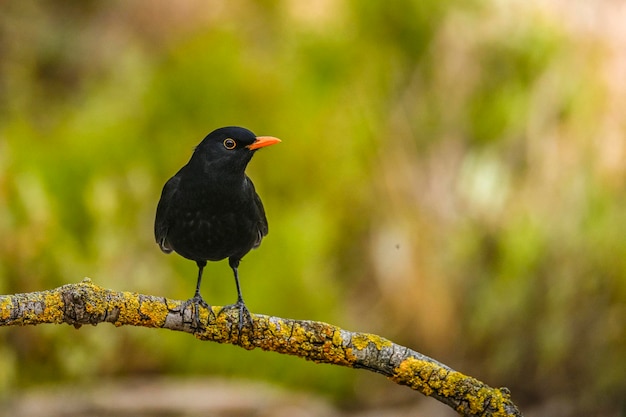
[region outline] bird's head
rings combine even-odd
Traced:
[[[257,136],[249,130],[241,127],[224,127],[215,130],[207,135],[196,148],[193,155],[192,160],[197,158],[205,164],[216,165],[222,168],[242,172],[245,168],[255,152],[260,148],[274,144],[279,143],[280,139],[268,136]]]

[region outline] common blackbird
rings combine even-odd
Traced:
[[[243,328],[243,316],[251,317],[242,297],[239,280],[238,268],[240,261],[250,250],[259,246],[263,237],[268,234],[268,225],[263,206],[251,180],[245,173],[245,169],[257,149],[281,142],[277,138],[266,136],[257,136],[252,132],[242,127],[224,127],[216,130],[207,135],[195,149],[188,163],[165,183],[157,208],[154,230],[156,241],[164,253],[176,252],[183,257],[195,261],[199,269],[194,297],[187,301],[185,306],[195,304],[197,321],[197,304],[209,307],[200,294],[200,288],[203,270],[208,261],[217,261],[227,258],[233,271],[238,295],[237,302],[226,308],[239,308],[239,331]]]

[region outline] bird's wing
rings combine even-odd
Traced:
[[[246,182],[254,204],[254,208],[256,212],[256,216],[258,220],[256,225],[257,229],[257,238],[254,243],[253,248],[257,248],[261,244],[262,238],[268,234],[268,224],[264,208],[261,200],[259,196],[256,192],[253,184],[251,180],[246,176]]]
[[[268,224],[265,213],[263,205],[259,196],[255,191],[254,197],[254,201],[256,206],[259,213],[259,221],[257,225],[258,229],[258,237],[254,245],[255,248],[259,246],[261,242],[262,238],[268,234]]]
[[[163,252],[168,253],[172,252],[173,249],[167,240],[167,236],[169,225],[169,218],[168,214],[171,203],[178,189],[180,181],[180,177],[177,175],[169,179],[164,186],[160,200],[157,206],[154,229],[155,239]]]

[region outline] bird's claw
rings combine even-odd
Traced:
[[[192,318],[196,328],[200,328],[200,314],[199,307],[203,307],[207,309],[209,313],[209,318],[212,316],[215,320],[215,315],[210,305],[198,294],[182,303],[181,310],[182,311],[186,310],[191,304],[193,307]]]
[[[250,312],[243,301],[238,301],[237,303],[229,305],[223,307],[222,311],[233,309],[238,309],[238,326],[239,336],[241,336],[243,327],[245,321],[248,326],[252,327],[253,323],[252,316]]]

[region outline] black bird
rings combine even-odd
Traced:
[[[266,136],[257,136],[252,132],[242,127],[225,127],[216,130],[207,135],[195,149],[188,163],[166,182],[157,208],[154,230],[156,241],[163,252],[168,253],[174,251],[185,258],[195,261],[199,269],[194,297],[187,301],[186,305],[190,304],[208,306],[200,294],[200,288],[203,270],[208,261],[217,261],[227,258],[234,274],[238,295],[237,302],[229,307],[239,308],[239,329],[241,333],[244,313],[250,317],[241,294],[238,271],[240,261],[250,250],[259,246],[263,237],[268,234],[268,225],[263,206],[251,180],[245,173],[245,169],[255,152],[260,148],[281,142],[277,138]]]

